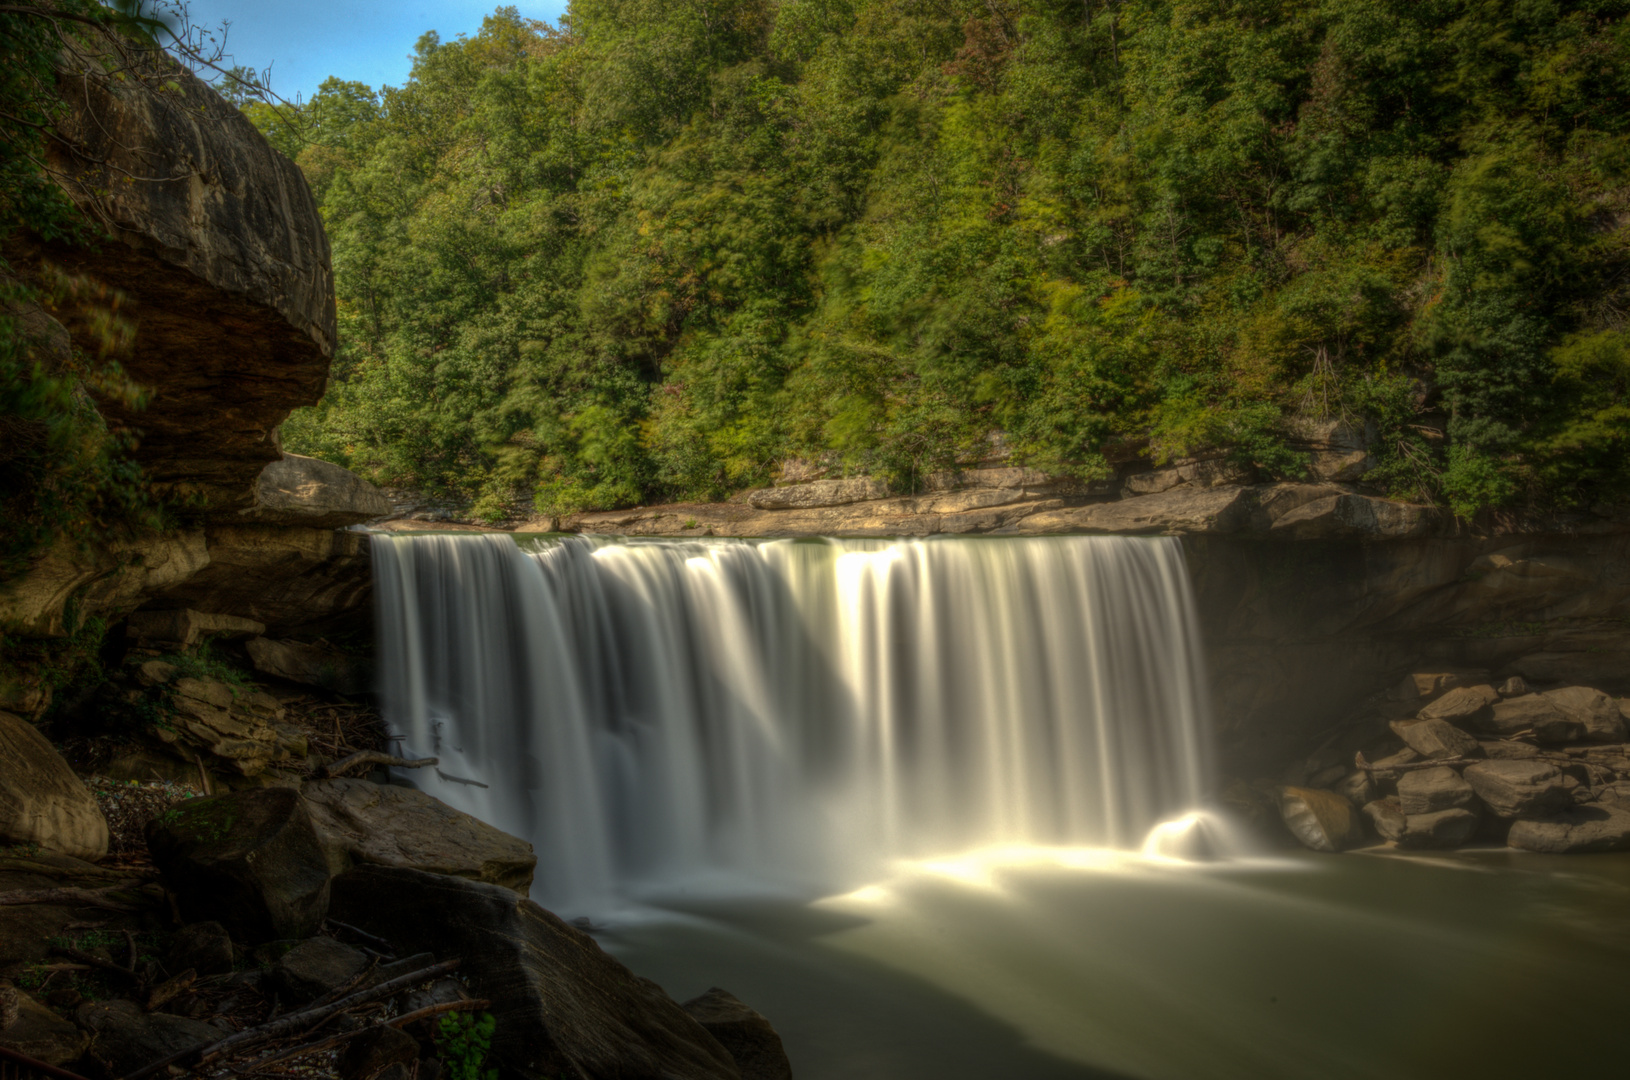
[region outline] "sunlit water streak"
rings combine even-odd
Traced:
[[[526,550],[508,536],[375,536],[384,711],[406,754],[440,757],[440,768],[407,777],[445,801],[534,842],[540,858],[535,897],[562,910],[591,911],[630,896],[659,896],[679,889],[840,891],[879,876],[897,860],[1017,843],[1136,849],[1156,824],[1200,805],[1209,775],[1202,665],[1181,549],[1170,539],[1062,538],[903,541],[613,542],[574,537]],[[1191,818],[1150,838],[1153,854],[1190,855],[1218,841],[1205,819]]]

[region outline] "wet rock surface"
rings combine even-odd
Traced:
[[[450,875],[499,885],[524,896],[530,887],[537,861],[531,845],[461,812],[416,789],[352,779],[308,781],[301,790],[335,874],[355,863],[400,867]]]

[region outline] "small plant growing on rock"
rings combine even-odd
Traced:
[[[496,1080],[498,1073],[497,1068],[484,1068],[497,1022],[492,1014],[484,1012],[477,1015],[466,1014],[444,1014],[438,1021],[437,1043],[445,1070],[443,1074],[449,1080]]]

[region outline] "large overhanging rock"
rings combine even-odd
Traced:
[[[157,53],[137,54],[131,78],[109,79],[96,57],[70,52],[62,62],[58,86],[68,107],[48,145],[50,169],[74,203],[111,234],[111,240],[86,248],[17,237],[6,254],[23,273],[47,260],[70,271],[87,273],[127,294],[121,312],[137,324],[134,351],[122,361],[129,376],[153,393],[148,408],[132,415],[110,401],[100,405],[109,416],[143,431],[137,457],[151,480],[174,493],[198,496],[210,511],[248,507],[257,474],[280,456],[274,432],[293,408],[316,402],[324,391],[336,330],[330,250],[314,200],[298,167],[276,151],[242,114],[194,76]],[[82,345],[95,347],[92,328],[69,326]]]

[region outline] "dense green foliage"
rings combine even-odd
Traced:
[[[1298,475],[1297,426],[1330,417],[1374,425],[1381,464],[1369,479],[1397,495],[1442,501],[1466,516],[1488,507],[1585,504],[1624,491],[1630,406],[1630,25],[1627,2],[1455,0],[576,0],[558,29],[500,10],[470,39],[421,39],[408,84],[383,91],[330,79],[296,125],[259,105],[249,111],[306,169],[332,233],[343,346],[330,395],[285,428],[286,444],[389,480],[474,498],[487,514],[530,501],[545,510],[717,495],[769,479],[785,457],[823,457],[911,484],[928,470],[978,459],[998,431],[1020,459],[1054,471],[1102,476],[1106,445],[1161,460],[1218,448],[1269,477]]]

